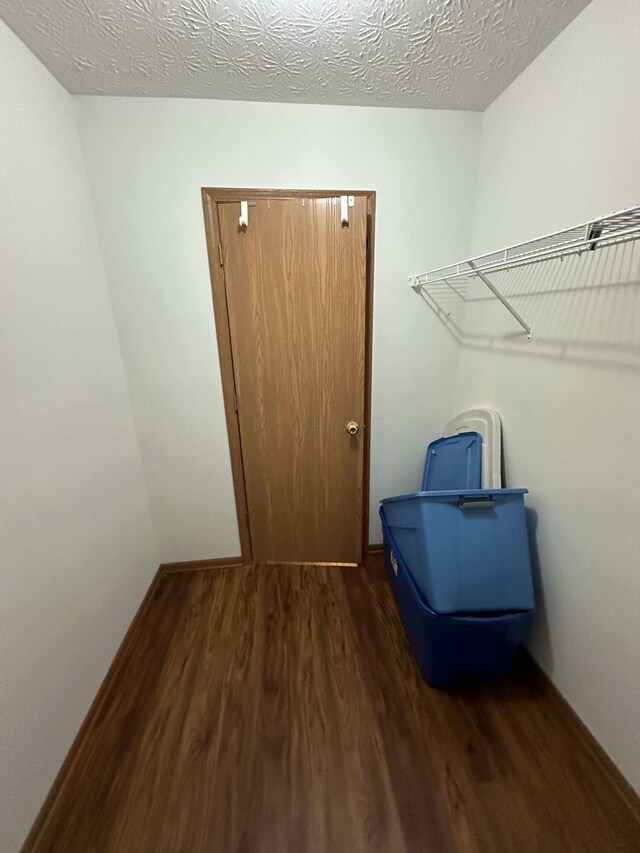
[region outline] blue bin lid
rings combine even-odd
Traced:
[[[466,432],[441,438],[430,443],[427,450],[422,483],[422,491],[430,491],[480,489],[482,473],[482,438],[478,432]]]

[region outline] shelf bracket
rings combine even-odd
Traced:
[[[531,341],[533,336],[532,327],[527,324],[521,316],[510,303],[502,294],[491,282],[484,273],[477,268],[473,261],[468,261],[469,265],[473,271],[512,315],[525,331],[527,335],[527,340]]]

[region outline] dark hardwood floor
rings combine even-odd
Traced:
[[[205,570],[161,576],[84,728],[59,783],[35,825],[25,850],[67,853],[365,853],[445,853],[451,851],[570,853],[640,850],[640,824],[635,805],[581,733],[553,690],[525,658],[509,681],[499,685],[472,685],[447,694],[431,688],[423,681],[412,659],[383,573],[381,555],[373,555],[366,569],[286,566]]]

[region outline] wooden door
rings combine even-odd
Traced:
[[[341,224],[339,197],[257,198],[248,211],[248,226],[239,226],[240,205],[236,201],[216,203],[225,287],[246,506],[253,561],[337,562],[356,563],[361,561],[365,488],[367,341],[367,196],[359,195],[349,209],[349,224]],[[359,433],[350,436],[347,427],[351,421],[359,426]]]

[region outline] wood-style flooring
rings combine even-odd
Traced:
[[[280,566],[207,570],[162,575],[113,668],[59,781],[34,827],[25,849],[50,853],[407,853],[446,853],[450,851],[570,853],[640,851],[640,822],[634,802],[578,727],[560,699],[526,658],[505,684],[468,686],[448,694],[427,686],[410,654],[378,554],[364,568]]]

